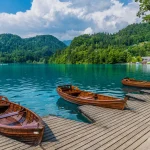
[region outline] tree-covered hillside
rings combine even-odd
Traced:
[[[113,34],[103,33],[99,33],[91,35],[82,35],[78,37],[74,38],[74,39],[71,43],[71,45],[64,50],[62,51],[57,51],[49,60],[50,63],[70,63],[74,64],[83,63],[121,63],[133,61],[131,60],[136,57],[138,62],[138,59],[139,61],[141,56],[145,56],[150,54],[150,24],[146,23],[142,23],[140,24],[133,24],[123,29],[117,33]]]
[[[34,62],[32,61],[40,62],[38,61],[44,62],[48,60],[49,56],[53,54],[56,50],[60,50],[67,47],[66,46],[66,45],[53,36],[49,35],[43,35],[30,38],[27,38],[23,39],[20,37],[16,35],[8,34],[1,34],[0,37],[0,63],[4,63],[21,62]]]

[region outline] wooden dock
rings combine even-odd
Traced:
[[[0,138],[0,150],[125,150],[123,149],[130,150],[150,150],[150,101],[146,101],[144,96],[144,101],[133,100],[129,100],[127,104],[128,104],[128,108],[125,110],[119,110],[103,108],[92,106],[84,105],[86,106],[80,106],[79,110],[94,121],[94,123],[89,124],[61,118],[53,116],[44,117],[43,119],[45,123],[46,127],[42,143],[36,147],[32,147],[28,145],[5,137],[1,135]],[[134,98],[132,94],[132,99]],[[141,95],[146,96],[148,95]]]
[[[146,94],[150,94],[150,90],[142,90],[139,92]]]
[[[150,102],[150,95],[148,94],[132,94],[128,93],[130,94],[126,94],[127,97],[138,100],[148,102]]]

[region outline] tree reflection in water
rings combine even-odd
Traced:
[[[68,113],[76,115],[77,119],[87,123],[91,123],[88,119],[81,114],[78,108],[80,106],[78,105],[67,101],[62,98],[59,98],[56,104],[57,104],[59,110],[66,110]]]

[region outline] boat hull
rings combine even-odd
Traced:
[[[0,132],[1,134],[10,138],[12,138],[19,141],[24,142],[31,145],[37,145],[41,143],[42,138],[44,131],[44,129],[17,129],[11,128],[13,129],[4,128],[0,127]]]
[[[123,85],[135,87],[142,88],[150,88],[150,82],[144,81],[132,80],[128,79],[124,79],[121,81]]]
[[[108,108],[123,110],[125,107],[127,99],[123,100],[117,99],[116,97],[116,100],[112,99],[113,100],[95,100],[94,98],[92,99],[87,99],[79,97],[75,97],[65,93],[59,90],[59,88],[57,88],[57,92],[61,97],[67,101],[69,101],[69,102],[81,105],[91,105],[103,107]]]
[[[0,109],[0,134],[4,135],[11,138],[27,143],[27,144],[36,145],[40,144],[44,133],[44,124],[41,118],[33,112],[26,108],[15,103],[8,101],[8,99],[6,97],[0,96],[0,103],[2,107],[3,105],[8,108],[6,108]]]

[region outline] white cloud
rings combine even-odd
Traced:
[[[0,33],[11,33],[19,35],[22,37],[28,37],[36,35],[45,34],[49,34],[53,35],[62,40],[67,40],[72,38],[81,34],[90,34],[98,32],[115,32],[121,29],[129,24],[135,23],[141,20],[135,16],[139,8],[137,3],[133,2],[129,3],[128,5],[124,5],[117,0],[81,0],[83,1],[77,0],[37,0],[33,0],[31,9],[25,12],[19,12],[15,14],[0,13]]]
[[[89,27],[83,31],[82,34],[93,34],[93,31],[91,27]]]

